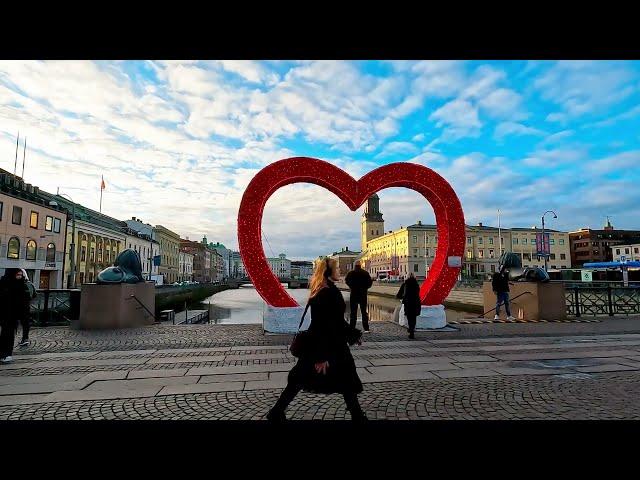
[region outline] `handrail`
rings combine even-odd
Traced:
[[[155,322],[159,322],[159,321],[156,317],[134,294],[131,294],[130,297],[131,298],[137,301],[139,305],[143,307],[146,312],[150,315],[151,315]]]

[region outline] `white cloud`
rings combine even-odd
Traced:
[[[544,136],[545,132],[535,128],[529,127],[519,123],[511,122],[502,122],[495,127],[494,137],[497,139],[502,139],[507,136],[511,135],[522,136],[528,135],[537,136]]]
[[[476,135],[482,125],[479,119],[477,107],[476,107],[466,100],[456,99],[445,104],[430,115],[429,119],[436,122],[436,127],[446,127],[451,137],[455,138]]]
[[[414,154],[418,152],[419,150],[415,145],[409,142],[390,142],[384,146],[382,150],[375,158],[382,158],[397,155]]]
[[[412,141],[417,142],[421,142],[425,140],[425,135],[422,133],[415,135],[412,139]]]

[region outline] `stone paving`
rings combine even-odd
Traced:
[[[572,324],[506,324],[464,325],[455,332],[419,332],[413,341],[406,339],[406,330],[387,322],[375,322],[363,345],[352,349],[365,389],[359,398],[370,419],[640,419],[640,321],[639,317],[603,319],[600,323]],[[140,329],[103,332],[91,332],[57,328],[33,329],[31,348],[16,350],[15,363],[0,366],[0,419],[262,419],[285,385],[287,373],[295,360],[288,352],[289,335],[264,335],[259,325],[198,325],[182,326],[156,325]],[[286,412],[291,419],[349,419],[340,395],[312,395],[301,393]]]

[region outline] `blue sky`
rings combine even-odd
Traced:
[[[496,224],[496,209],[501,208],[503,225],[525,227],[539,223],[541,213],[551,208],[559,214],[549,227],[570,230],[586,226],[601,227],[609,215],[617,228],[640,228],[638,216],[640,167],[640,63],[627,61],[203,61],[29,62],[0,61],[0,167],[13,171],[16,132],[28,138],[25,180],[53,192],[58,187],[80,203],[98,209],[100,176],[105,175],[104,213],[123,219],[135,216],[153,224],[163,224],[191,240],[206,236],[234,247],[237,209],[245,187],[255,173],[267,163],[290,156],[303,155],[326,159],[358,177],[379,165],[400,161],[418,162],[440,172],[460,195],[467,223]],[[328,192],[314,186],[293,185],[276,192],[266,207],[263,227],[269,241],[264,248],[268,255],[286,252],[290,258],[312,258],[347,246],[358,250],[360,212],[352,213]],[[380,193],[387,230],[420,220],[433,221],[433,211],[416,193],[394,188]]]

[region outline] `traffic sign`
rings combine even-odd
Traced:
[[[592,271],[588,270],[581,270],[581,276],[582,282],[592,282]]]

